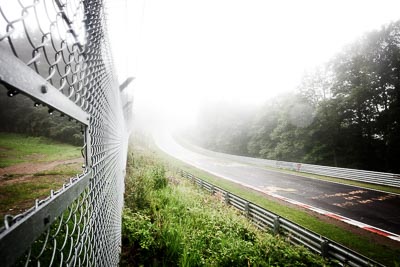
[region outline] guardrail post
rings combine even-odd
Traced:
[[[203,188],[203,181],[201,179],[199,183],[200,188]]]
[[[249,204],[249,202],[246,202],[245,205],[245,209],[244,209],[246,217],[249,217],[250,213]]]
[[[277,235],[280,233],[280,220],[279,222],[280,217],[278,216],[277,215],[274,219],[274,223],[273,230],[274,234]]]
[[[211,195],[214,195],[214,185],[211,185],[210,190]]]
[[[225,204],[229,205],[229,192],[225,192]]]
[[[321,247],[320,246],[321,255],[322,257],[326,258],[330,255],[328,253],[329,251],[329,241],[327,240],[323,240],[320,245]]]

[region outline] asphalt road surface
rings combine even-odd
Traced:
[[[246,184],[261,191],[268,193],[272,193],[346,217],[396,234],[400,234],[400,195],[387,193],[346,185],[335,183],[274,171],[263,167],[263,160],[250,158],[240,157],[198,149],[188,149],[178,144],[168,135],[164,135],[156,137],[156,142],[160,149],[174,157],[194,166],[209,172],[220,177],[238,182],[242,184]]]

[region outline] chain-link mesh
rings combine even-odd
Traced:
[[[14,56],[15,64],[23,62],[25,67],[31,69],[32,76],[39,75],[44,79],[50,90],[57,90],[65,96],[65,102],[72,102],[90,117],[86,127],[84,151],[86,166],[84,174],[74,178],[60,190],[54,192],[46,199],[37,202],[35,207],[17,216],[6,216],[5,227],[1,230],[2,246],[5,239],[16,242],[8,245],[26,246],[26,252],[13,263],[6,261],[6,265],[14,264],[18,265],[55,266],[71,265],[82,266],[114,266],[118,264],[120,248],[121,214],[123,202],[123,192],[127,144],[127,135],[118,85],[115,77],[107,34],[106,16],[103,0],[1,0],[0,5],[0,52]],[[46,104],[30,93],[7,82],[19,79],[17,72],[14,77],[5,77],[0,71],[0,80],[7,85],[9,97],[23,92],[39,103]],[[37,217],[42,225],[28,227],[28,223],[37,222]],[[68,114],[62,105],[56,107],[61,112]],[[37,240],[32,244],[28,241],[33,237]],[[43,228],[43,233],[38,232]],[[12,256],[9,261],[14,261]]]

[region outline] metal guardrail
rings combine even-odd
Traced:
[[[178,170],[181,176],[191,180],[195,184],[204,189],[212,194],[218,194],[224,198],[225,203],[234,207],[241,211],[260,229],[284,236],[288,239],[290,243],[303,246],[311,251],[331,260],[338,262],[339,265],[352,266],[385,266],[333,241],[307,229],[259,206],[220,188],[197,177],[183,170]]]
[[[128,135],[127,125],[131,114],[131,103],[125,92],[121,92],[114,70],[107,32],[107,9],[104,4],[105,0],[28,0],[24,1],[0,1],[0,83],[9,91],[0,92],[18,98],[21,93],[33,100],[32,104],[48,107],[50,115],[55,110],[75,121],[82,124],[84,135],[83,155],[85,162],[85,169],[83,174],[73,178],[60,189],[51,192],[49,197],[36,202],[35,206],[23,213],[15,216],[7,215],[4,220],[5,227],[0,230],[0,266],[117,266],[119,261],[121,238],[121,222]],[[128,85],[129,80],[123,84],[124,88]]]
[[[354,169],[334,167],[325,166],[291,162],[264,159],[239,156],[216,152],[211,152],[222,157],[232,159],[238,161],[245,162],[251,164],[255,164],[259,166],[267,166],[277,168],[290,170],[298,172],[309,173],[318,175],[327,176],[349,180],[357,181],[380,185],[384,185],[394,187],[400,187],[400,174],[389,173],[370,171]]]

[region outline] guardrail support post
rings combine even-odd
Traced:
[[[249,217],[250,213],[249,204],[249,202],[246,202],[245,205],[245,211],[244,209],[246,217]]]
[[[210,190],[211,195],[214,195],[214,185],[211,185]]]
[[[199,186],[202,190],[203,186],[203,180],[200,180],[199,185]]]
[[[225,204],[229,205],[229,192],[225,192]]]
[[[323,240],[320,245],[321,246],[320,251],[321,249],[321,256],[325,258],[326,258],[330,255],[328,255],[329,247],[329,241],[327,240]]]
[[[279,222],[280,217],[278,216],[277,215],[274,219],[274,223],[273,230],[274,234],[277,235],[280,233],[280,220]]]

